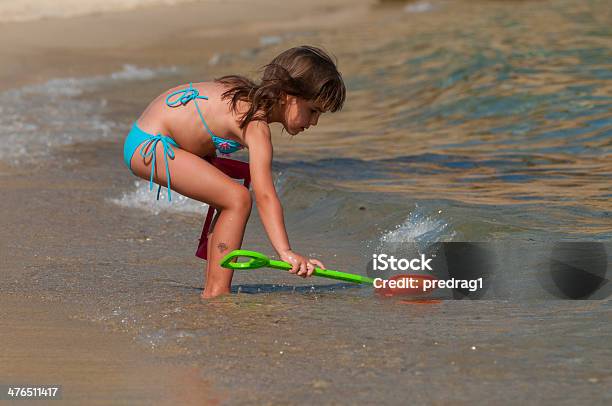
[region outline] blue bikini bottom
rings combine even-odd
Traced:
[[[155,169],[156,149],[158,143],[162,144],[164,151],[164,158],[167,177],[168,200],[171,201],[171,179],[168,164],[168,157],[173,160],[175,155],[172,146],[179,148],[179,145],[171,137],[160,134],[156,135],[150,134],[145,132],[139,128],[135,121],[124,143],[124,161],[129,170],[134,173],[131,168],[131,159],[140,145],[140,154],[143,159],[152,158],[151,166],[150,189],[151,191],[153,188]],[[160,184],[157,194],[157,200],[159,200],[161,186]],[[149,146],[151,147],[147,152]]]

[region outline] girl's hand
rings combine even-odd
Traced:
[[[288,272],[295,274],[304,278],[306,277],[310,277],[314,271],[315,267],[318,267],[325,270],[325,266],[319,261],[311,258],[309,259],[290,250],[286,250],[280,253],[281,260],[282,260],[292,265],[292,269]]]

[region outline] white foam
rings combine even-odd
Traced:
[[[121,70],[110,74],[76,78],[72,77],[52,79],[42,84],[30,85],[17,90],[19,92],[32,94],[72,96],[80,95],[84,91],[93,90],[98,86],[106,84],[115,81],[126,81],[149,80],[155,77],[163,75],[172,74],[178,72],[178,68],[174,66],[153,69],[149,68],[144,68],[129,64],[124,64]]]
[[[421,1],[411,4],[407,5],[404,9],[405,12],[412,13],[422,13],[430,11],[433,9],[433,5],[429,2],[425,1]]]
[[[172,190],[172,202],[168,201],[167,189],[162,187],[160,194],[160,200],[156,200],[158,187],[157,183],[153,185],[153,190],[150,190],[149,182],[139,179],[134,182],[134,190],[123,194],[120,198],[110,198],[106,200],[112,203],[124,207],[144,209],[153,214],[157,215],[163,212],[173,212],[205,214],[209,205],[186,197]]]
[[[126,64],[121,71],[113,73],[110,76],[111,79],[116,80],[146,80],[151,79],[161,73],[173,73],[177,71],[176,67],[163,68],[159,69],[141,68],[130,64]]]
[[[449,224],[444,219],[426,215],[422,209],[417,205],[414,210],[406,217],[404,222],[395,226],[395,228],[386,232],[379,238],[378,245],[378,250],[383,253],[386,245],[401,243],[417,243],[420,247],[428,246],[434,243],[451,240],[455,236],[455,232],[449,228]]]
[[[91,92],[103,86],[113,85],[120,81],[130,81],[147,80],[157,76],[171,74],[177,71],[176,67],[156,69],[142,68],[126,64],[120,71],[105,75],[80,78],[56,78],[41,84],[30,85],[0,93],[0,159],[16,164],[39,158],[49,154],[52,148],[77,142],[91,141],[105,138],[112,134],[117,134],[117,124],[103,117],[101,113],[107,106],[107,100],[93,97],[78,97],[87,92]]]
[[[282,172],[283,171],[280,171],[276,173],[273,173],[273,183],[278,196],[282,196],[284,195],[286,190],[286,186],[288,182],[288,178],[287,174]]]
[[[222,58],[222,54],[218,53],[216,53],[209,59],[208,63],[210,66],[214,66],[220,63],[220,62]]]
[[[259,38],[259,42],[262,47],[264,47],[274,45],[281,43],[284,39],[280,36],[274,35],[270,35],[268,36],[262,36]]]
[[[16,22],[36,20],[44,18],[64,18],[95,13],[104,13],[134,9],[140,7],[156,5],[173,5],[191,2],[195,0],[106,0],[102,1],[96,0],[0,0],[0,22]]]

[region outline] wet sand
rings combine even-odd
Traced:
[[[204,262],[193,256],[203,218],[192,214],[153,215],[139,210],[119,208],[104,199],[129,189],[134,181],[121,162],[122,145],[112,140],[57,148],[52,158],[20,167],[0,166],[2,230],[0,237],[2,276],[0,299],[4,327],[1,340],[5,343],[0,370],[3,381],[64,384],[64,403],[118,404],[222,403],[233,404],[406,404],[606,404],[611,401],[610,340],[612,336],[609,300],[576,302],[445,301],[422,305],[378,298],[368,290],[321,280],[305,281],[270,270],[236,274],[234,290],[242,293],[206,302],[199,300]],[[288,12],[304,29],[342,22],[348,24],[364,10],[340,8],[349,2],[334,2],[333,13],[321,2],[274,8],[273,14],[243,7],[245,3],[222,4],[217,2],[54,21],[1,25],[1,89],[58,77],[112,72],[126,62],[147,65],[189,64],[195,58],[211,58],[221,46],[237,50],[258,42],[259,36],[293,28],[279,18]],[[237,7],[241,16],[214,20],[201,28],[201,18],[193,11],[199,7]],[[270,252],[255,211],[248,227],[244,247]],[[324,235],[315,239],[296,231],[295,238],[325,258],[334,258]],[[346,271],[359,266],[359,258],[336,258],[333,265]],[[306,17],[298,7],[313,7],[321,18]],[[115,25],[112,30],[90,27],[93,20]],[[151,26],[160,27],[155,36],[141,36]],[[180,46],[168,47],[168,41],[181,34]],[[174,24],[166,26],[160,22],[175,12]],[[255,20],[235,28],[247,15]],[[88,35],[63,35],[73,29]],[[119,28],[133,27],[131,34]]]
[[[379,403],[443,404],[448,403],[545,404],[608,403],[612,379],[609,368],[611,328],[609,300],[570,302],[445,301],[425,304],[379,299],[368,290],[316,279],[314,291],[308,283],[272,270],[235,274],[234,292],[242,293],[206,302],[199,300],[203,263],[193,255],[201,218],[194,215],[155,216],[135,210],[120,210],[100,198],[128,187],[133,180],[119,176],[120,165],[109,168],[106,163],[120,156],[120,146],[114,143],[79,144],[58,152],[51,165],[32,172],[15,172],[1,178],[2,190],[11,190],[0,203],[5,226],[1,242],[11,253],[3,256],[4,297],[2,309],[12,315],[6,325],[11,344],[3,354],[19,363],[20,376],[49,381],[45,368],[53,369],[53,380],[66,386],[65,399],[75,402],[91,389],[88,383],[78,379],[79,361],[101,387],[114,387],[118,374],[125,374],[114,397],[107,397],[106,392],[90,392],[92,400],[122,403],[132,396],[147,403],[149,386],[169,396],[157,382],[169,362],[182,392],[230,404]],[[61,346],[48,350],[57,356],[39,371],[39,327],[58,342],[71,342],[72,353]],[[267,251],[256,217],[248,227],[244,245],[253,249]],[[339,269],[352,269],[349,259],[337,259]],[[144,376],[138,372],[141,364],[152,366]],[[66,163],[66,159],[76,152],[80,162]],[[2,363],[3,377],[12,370],[10,364]],[[331,258],[323,245],[315,249]],[[66,313],[78,323],[60,316]]]
[[[61,385],[63,393],[61,404],[137,404],[141,405],[158,404],[220,404],[222,399],[203,378],[199,368],[162,359],[133,342],[128,335],[108,333],[92,322],[74,319],[74,310],[63,303],[40,300],[36,295],[18,296],[3,294],[0,298],[0,315],[3,329],[0,333],[3,349],[0,356],[2,383],[16,386]]]

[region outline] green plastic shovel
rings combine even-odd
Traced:
[[[247,270],[265,267],[287,271],[293,267],[285,261],[272,260],[260,253],[247,250],[234,250],[223,258],[221,262],[222,267],[235,270]],[[332,279],[355,283],[369,284],[373,284],[373,279],[368,277],[347,273],[325,269],[315,268],[313,275]],[[241,257],[249,258],[248,262],[230,262]]]

